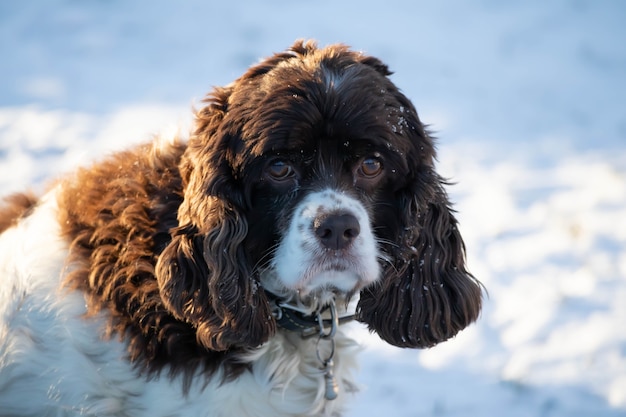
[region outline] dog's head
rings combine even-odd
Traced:
[[[435,147],[410,101],[390,82],[388,68],[378,59],[354,52],[339,44],[319,50],[314,43],[298,43],[253,67],[231,85],[214,90],[197,116],[197,125],[181,165],[185,197],[178,214],[179,227],[172,231],[172,240],[158,259],[157,274],[162,298],[173,315],[196,326],[198,341],[208,349],[225,350],[233,346],[258,346],[277,330],[266,291],[288,298],[296,297],[314,310],[333,298],[346,299],[359,292],[357,318],[391,344],[404,347],[427,347],[450,338],[477,318],[481,307],[481,286],[465,269],[464,246],[440,176],[434,170]]]

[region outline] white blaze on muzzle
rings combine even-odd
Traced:
[[[304,295],[319,289],[332,288],[346,293],[360,289],[377,280],[380,272],[376,239],[372,231],[368,214],[362,203],[355,199],[335,190],[327,189],[309,195],[295,207],[293,216],[275,254],[272,265],[277,277],[285,287],[298,291]]]

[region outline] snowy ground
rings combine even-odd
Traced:
[[[296,38],[316,38],[323,44],[341,41],[384,59],[396,73],[392,78],[414,102],[423,120],[433,126],[440,139],[439,171],[457,183],[451,191],[468,249],[470,267],[490,292],[480,321],[453,340],[427,351],[398,350],[385,345],[356,326],[353,331],[365,346],[360,377],[364,387],[348,416],[560,416],[626,416],[626,129],[626,3],[618,1],[494,1],[332,1],[304,2],[280,0],[219,2],[194,1],[50,1],[0,2],[0,194],[32,186],[41,190],[46,179],[115,149],[190,124],[190,108],[213,86],[230,82],[260,57],[285,48]]]

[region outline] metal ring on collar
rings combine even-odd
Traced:
[[[319,332],[320,337],[326,339],[333,338],[335,334],[339,324],[335,302],[334,300],[331,300],[328,306],[331,315],[330,322],[330,329],[326,332],[324,324],[324,320],[322,317],[321,312],[317,312],[317,318],[320,334]]]

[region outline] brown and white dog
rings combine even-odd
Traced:
[[[434,170],[435,145],[410,102],[390,81],[388,68],[381,61],[338,45],[318,49],[313,42],[296,42],[290,49],[260,62],[229,86],[214,89],[196,115],[195,129],[188,140],[158,140],[116,154],[63,178],[43,196],[14,195],[0,212],[0,383],[0,414],[15,416],[338,416],[355,385],[352,375],[354,343],[339,325],[349,301],[358,299],[354,317],[393,346],[426,348],[450,338],[477,318],[481,308],[481,284],[465,269],[464,246],[440,176]]]

